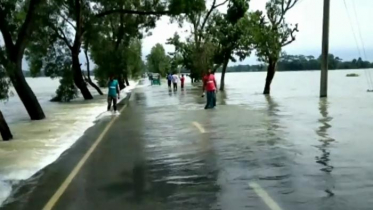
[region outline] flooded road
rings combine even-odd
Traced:
[[[165,89],[156,87],[135,95],[136,106],[146,106],[145,120],[147,127],[145,138],[150,174],[161,187],[173,189],[167,197],[168,209],[241,209],[311,209],[336,209],[371,209],[372,202],[370,196],[373,192],[373,169],[371,165],[373,158],[370,154],[373,143],[369,141],[372,125],[371,101],[356,95],[352,99],[341,95],[320,100],[316,97],[267,97],[257,94],[248,94],[245,100],[235,101],[235,91],[242,93],[242,87],[239,91],[230,86],[225,93],[218,93],[218,109],[210,111],[202,110],[204,101],[200,98],[199,89],[165,95]],[[193,121],[204,127],[205,133],[200,133]],[[365,100],[367,104],[357,102]],[[369,94],[362,90],[362,94]]]
[[[264,210],[348,210],[352,209],[365,210],[371,209],[373,202],[370,198],[373,193],[373,157],[371,153],[373,146],[371,139],[373,110],[373,94],[365,92],[367,88],[359,81],[364,78],[346,78],[344,72],[331,72],[330,98],[320,100],[318,96],[318,72],[281,73],[276,76],[272,97],[266,97],[260,94],[265,76],[260,73],[246,74],[227,74],[227,90],[217,94],[218,107],[214,110],[203,110],[204,100],[201,96],[200,88],[188,86],[185,91],[172,92],[163,85],[135,89],[128,106],[108,131],[104,138],[57,202],[53,209],[180,209],[245,210],[249,209]],[[25,194],[20,194],[9,199],[3,209],[41,209],[60,185],[59,179],[54,179],[59,170],[69,173],[63,162],[70,162],[63,159],[75,155],[74,150],[81,148],[78,144],[59,161],[29,183],[34,189]],[[81,140],[85,145],[85,138],[95,139],[98,135],[89,134]],[[99,127],[94,129],[98,132],[104,129]]]

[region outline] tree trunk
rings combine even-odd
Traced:
[[[7,52],[8,58],[1,62],[6,68],[7,73],[17,93],[25,107],[29,115],[32,120],[40,120],[45,118],[45,115],[35,95],[32,90],[27,83],[22,70],[22,60],[26,46],[31,36],[36,14],[36,9],[45,1],[39,0],[28,0],[29,6],[25,15],[25,19],[18,29],[13,27],[9,27],[6,23],[9,21],[3,11],[0,12],[0,28],[2,35],[2,41],[5,46]],[[13,41],[12,37],[17,38]]]
[[[221,91],[224,91],[225,87],[225,75],[227,67],[229,62],[229,58],[225,60],[223,66],[221,77],[220,88]]]
[[[0,112],[0,132],[3,139],[5,141],[11,140],[13,137],[9,128],[1,111]]]
[[[103,95],[103,93],[101,89],[89,78],[91,77],[88,77],[87,81],[89,85],[90,85],[94,88],[95,88],[97,92],[101,95]]]
[[[32,121],[33,120],[40,120],[45,118],[45,115],[34,93],[28,84],[23,74],[22,67],[22,55],[18,55],[20,56],[15,60],[17,61],[10,60],[11,66],[8,66],[7,69],[9,77],[18,95],[25,107]]]
[[[89,84],[94,88],[95,88],[97,92],[101,95],[103,95],[103,93],[99,87],[91,80],[90,73],[90,65],[89,61],[88,54],[87,50],[84,51],[87,63],[87,80],[88,84]]]
[[[122,90],[126,87],[125,82],[123,75],[120,75],[118,79],[119,85],[120,90]]]
[[[73,65],[72,66],[74,82],[75,84],[80,90],[84,99],[87,100],[93,99],[93,97],[90,92],[85,82],[84,81],[81,69],[78,55],[79,55],[80,48],[74,49],[76,48],[75,46],[72,50],[72,61]]]
[[[70,49],[72,54],[72,67],[74,83],[80,91],[81,92],[84,99],[87,100],[93,99],[93,97],[88,88],[83,78],[83,75],[81,70],[81,66],[79,60],[79,55],[82,42],[83,30],[82,6],[80,0],[75,0],[75,7],[74,7],[76,26],[76,31],[73,45]]]
[[[271,84],[275,74],[276,68],[276,63],[278,62],[270,60],[267,70],[267,74],[265,86],[263,94],[268,95],[270,94],[270,90]]]
[[[124,75],[124,79],[126,86],[130,86],[128,79],[128,75],[125,71]]]

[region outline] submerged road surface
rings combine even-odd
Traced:
[[[281,122],[281,117],[278,113],[279,106],[270,98],[266,98],[267,106],[261,108],[241,105],[228,105],[225,93],[218,93],[218,107],[214,110],[203,110],[204,99],[200,97],[200,88],[190,87],[183,91],[168,91],[164,85],[135,89],[126,107],[121,106],[122,112],[120,116],[99,121],[69,150],[57,161],[17,187],[2,209],[13,210],[18,209],[95,210],[110,210],[114,209],[129,210],[204,210],[208,209],[241,210],[251,209],[260,210],[334,210],[371,209],[373,201],[370,197],[372,188],[362,184],[359,191],[351,181],[373,184],[371,181],[349,180],[337,172],[330,162],[328,146],[335,140],[326,138],[320,147],[318,139],[311,145],[294,142],[288,138],[291,126],[300,126]],[[320,136],[327,136],[328,117],[321,116],[320,122],[323,126],[317,131]],[[325,111],[321,104],[320,111],[326,115]],[[305,137],[299,133],[299,140]],[[355,189],[354,193],[347,189]]]

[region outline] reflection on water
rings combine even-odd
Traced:
[[[227,105],[227,94],[229,94],[225,91],[222,91],[218,92],[216,96],[217,96],[217,99],[218,105]]]
[[[329,136],[328,131],[331,127],[332,127],[331,122],[333,118],[329,116],[328,110],[329,104],[328,100],[325,97],[324,99],[320,99],[319,105],[319,109],[321,116],[322,117],[318,120],[321,124],[316,132],[319,137],[320,137],[319,141],[322,144],[316,147],[321,151],[321,156],[316,156],[316,162],[323,166],[320,170],[326,173],[326,179],[327,179],[325,187],[326,187],[325,191],[328,195],[329,196],[334,196],[333,190],[334,186],[334,182],[333,179],[332,174],[331,174],[334,168],[330,163],[330,150],[329,148],[331,143],[335,141],[332,137]]]
[[[132,173],[133,180],[134,186],[133,193],[134,191],[134,197],[137,202],[141,202],[143,198],[145,187],[146,182],[145,178],[145,174],[144,163],[141,163],[137,162],[133,168]]]
[[[279,113],[280,111],[278,103],[269,95],[265,95],[265,97],[268,107],[268,115],[270,116],[268,126],[268,132],[271,133],[269,134],[274,136],[276,135],[276,131],[281,127],[280,124],[280,117]]]

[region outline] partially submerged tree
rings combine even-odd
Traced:
[[[268,64],[267,72],[267,76],[265,86],[263,94],[270,94],[270,87],[275,74],[277,62],[278,62],[282,48],[292,43],[295,39],[295,32],[298,32],[298,27],[297,23],[294,27],[286,23],[285,16],[290,9],[294,7],[299,0],[271,0],[266,4],[267,18],[259,12],[251,14],[251,16],[253,23],[253,33],[254,43],[257,55],[260,61],[262,61]]]
[[[220,90],[224,90],[225,86],[225,75],[226,71],[229,61],[236,62],[234,55],[238,56],[241,61],[250,54],[251,45],[246,43],[251,40],[250,33],[249,35],[250,29],[248,19],[248,17],[243,18],[249,7],[248,0],[231,0],[228,5],[227,14],[222,14],[218,13],[214,14],[213,19],[208,27],[208,33],[211,34],[211,43],[218,43],[217,50],[215,54],[215,63],[217,64],[215,68],[222,66],[222,70],[220,86]]]
[[[31,0],[27,1],[19,0],[2,0],[0,6],[0,29],[4,41],[5,51],[4,53],[0,53],[0,65],[2,65],[11,81],[13,86],[32,120],[37,120],[44,119],[45,115],[35,95],[24,77],[22,66],[22,61],[25,50],[30,40],[29,40],[31,36],[37,20],[40,7],[44,2],[44,0]]]
[[[86,83],[83,78],[83,75],[79,58],[83,41],[83,37],[88,27],[91,22],[91,18],[92,13],[89,1],[81,0],[55,0],[53,5],[54,7],[48,15],[48,26],[51,32],[62,41],[61,44],[63,43],[70,51],[70,55],[72,64],[72,75],[75,86],[79,89],[84,99],[92,99],[93,97],[88,88]]]
[[[200,79],[207,69],[212,67],[213,63],[213,51],[215,51],[216,43],[210,42],[206,36],[206,28],[208,25],[209,21],[214,13],[220,7],[228,3],[228,0],[212,0],[210,5],[206,10],[206,2],[203,4],[197,4],[194,6],[195,10],[185,14],[178,16],[174,20],[176,19],[181,26],[185,20],[186,21],[191,24],[191,31],[192,35],[185,41],[187,42],[182,42],[175,36],[168,41],[168,44],[173,44],[175,47],[175,52],[178,50],[183,54],[185,62],[187,59],[190,66],[186,67],[191,73],[192,78]]]

